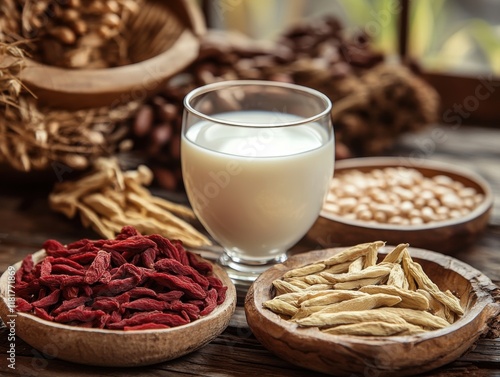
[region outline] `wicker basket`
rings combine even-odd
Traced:
[[[137,15],[130,19],[127,29],[130,36],[128,53],[132,64],[118,67],[102,69],[68,69],[42,64],[30,59],[20,77],[23,82],[37,97],[40,105],[72,110],[96,107],[112,106],[132,100],[143,99],[160,88],[167,79],[184,68],[197,57],[199,45],[199,38],[205,31],[204,20],[196,0],[179,0],[173,1],[147,0]]]

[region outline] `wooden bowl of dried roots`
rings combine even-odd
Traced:
[[[37,97],[41,105],[70,109],[78,109],[111,106],[144,99],[153,92],[160,90],[164,82],[192,62],[198,54],[199,37],[205,30],[204,22],[198,3],[193,0],[165,1],[155,0],[128,0],[124,1],[104,0],[95,1],[73,0],[58,4],[44,0],[37,2],[37,6],[21,10],[23,16],[19,28],[24,37],[36,33],[37,39],[25,68],[21,74],[21,80]],[[49,12],[53,17],[45,16]]]
[[[488,331],[490,320],[500,313],[500,304],[495,302],[492,292],[496,288],[488,277],[470,266],[451,257],[431,251],[409,247],[405,244],[389,247],[378,241],[345,248],[324,249],[296,255],[264,272],[249,289],[245,303],[245,310],[248,324],[259,341],[272,352],[293,364],[316,371],[339,376],[365,375],[388,376],[407,376],[422,373],[450,363],[465,353],[481,335]]]

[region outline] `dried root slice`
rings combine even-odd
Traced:
[[[399,324],[406,324],[407,322],[398,315],[393,313],[385,312],[381,309],[378,311],[369,310],[357,311],[347,311],[335,313],[317,313],[316,315],[301,319],[296,321],[299,326],[313,326],[321,328],[349,324],[354,324],[364,322],[374,322],[372,321]]]
[[[403,257],[403,253],[406,251],[409,246],[408,242],[403,244],[400,244],[395,247],[391,252],[386,255],[382,262],[383,263],[400,263]]]
[[[351,263],[348,270],[348,273],[356,273],[361,271],[362,270],[363,270],[364,265],[365,257],[361,257],[359,258],[358,258]]]
[[[401,302],[396,305],[397,307],[413,309],[418,310],[428,310],[430,307],[429,300],[425,296],[420,293],[412,291],[399,288],[395,286],[385,285],[369,285],[369,286],[360,287],[359,291],[370,294],[382,293],[396,296],[402,298]]]
[[[299,277],[310,275],[324,270],[325,268],[325,264],[323,263],[315,263],[317,264],[306,265],[306,266],[290,270],[284,274],[283,278],[288,279],[286,278]]]
[[[346,262],[345,262],[329,266],[326,267],[325,270],[321,271],[324,272],[334,274],[344,273],[348,272],[350,266],[352,262],[353,261],[348,261]]]
[[[264,307],[269,309],[278,314],[289,316],[291,317],[295,315],[299,309],[296,307],[284,301],[277,298],[274,298],[263,303]]]
[[[399,288],[405,289],[409,289],[409,284],[402,267],[401,264],[397,263],[399,264],[393,264],[393,266],[389,274],[388,278],[387,285],[391,285],[396,287]]]
[[[315,306],[328,305],[355,298],[365,296],[367,296],[367,294],[363,292],[356,291],[342,290],[331,290],[327,291],[323,291],[315,294],[309,294],[305,295],[297,300],[298,303],[302,308],[311,306]]]
[[[365,269],[355,272],[351,272],[339,274],[332,274],[327,272],[323,272],[318,274],[328,280],[329,282],[334,283],[353,281],[357,280],[375,278],[380,278],[388,275],[391,271],[391,266],[375,265],[377,266],[371,266]]]
[[[366,322],[344,325],[329,328],[322,330],[326,333],[333,335],[344,335],[367,336],[384,336],[405,335],[409,335],[424,332],[423,328],[407,323],[403,324],[393,323],[389,323],[378,321]]]
[[[372,295],[364,295],[329,305],[325,306],[322,310],[312,315],[319,313],[335,313],[345,311],[358,311],[372,309],[381,307],[386,306],[393,306],[401,302],[401,298],[392,295],[380,294],[376,294]]]
[[[309,276],[304,276],[296,277],[289,279],[284,279],[291,282],[292,281],[301,281],[309,285],[322,284],[331,284],[328,280],[323,277],[319,275],[307,275]]]
[[[420,265],[412,260],[408,260],[407,263],[409,272],[417,284],[419,288],[425,289],[434,297],[444,305],[448,307],[450,310],[459,315],[463,315],[464,313],[463,308],[461,307],[459,299],[451,294],[447,294],[441,291],[437,286],[425,273]]]
[[[325,265],[329,266],[349,261],[352,261],[360,257],[365,255],[374,249],[377,250],[384,246],[386,242],[380,241],[375,241],[375,242],[359,244],[349,248],[335,255],[324,261]]]
[[[296,308],[300,307],[299,300],[300,298],[304,296],[304,294],[301,290],[300,292],[296,292],[286,293],[274,297],[274,299],[277,299],[285,302],[296,307]]]
[[[336,283],[334,284],[334,288],[337,289],[349,290],[349,289],[353,290],[358,289],[364,286],[371,285],[379,284],[383,282],[384,281],[386,277],[385,276],[381,276],[381,277],[362,279],[351,281],[342,282]]]
[[[367,294],[361,292],[355,291],[332,291],[335,293],[329,293],[315,296],[303,301],[300,298],[298,301],[299,309],[293,318],[295,320],[307,317],[315,313],[323,311],[325,309],[330,308],[334,304],[345,302],[355,298],[363,296],[367,296]]]
[[[392,313],[398,315],[407,322],[416,325],[420,326],[425,329],[432,330],[443,328],[450,324],[445,320],[428,312],[424,311],[402,308],[389,307],[387,308],[383,308],[384,312]]]
[[[296,292],[300,292],[303,290],[302,289],[286,281],[282,280],[275,280],[274,282],[273,280],[273,285],[276,292],[276,296],[282,295],[283,294]]]

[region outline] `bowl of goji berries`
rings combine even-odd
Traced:
[[[124,227],[115,239],[90,240],[85,238],[64,246],[56,240],[47,240],[40,251],[27,255],[23,260],[8,268],[0,279],[0,315],[6,324],[11,316],[16,314],[16,335],[36,349],[43,350],[49,345],[55,358],[78,363],[99,366],[136,366],[153,364],[173,359],[194,351],[211,341],[227,328],[236,305],[236,290],[226,273],[218,266],[185,249],[180,241],[167,239],[160,235],[142,235],[131,227]]]

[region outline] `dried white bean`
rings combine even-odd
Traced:
[[[353,170],[337,173],[332,181],[323,210],[348,218],[369,222],[416,225],[462,217],[467,214],[484,201],[484,195],[480,193],[473,187],[466,187],[463,183],[445,175],[437,175],[433,177],[425,177],[416,169],[402,167],[377,169],[366,172]]]

